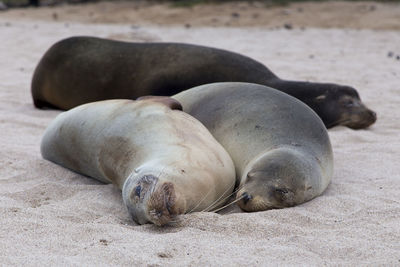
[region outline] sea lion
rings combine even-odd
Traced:
[[[290,207],[307,201],[321,194],[329,184],[333,173],[333,158],[331,144],[324,124],[314,111],[300,101],[288,95],[265,86],[246,83],[215,83],[201,86],[184,91],[172,97],[181,103],[184,111],[201,121],[232,157],[235,166],[239,188],[236,198],[240,207],[246,211],[258,211],[276,208]]]
[[[178,215],[194,211],[210,210],[222,205],[227,197],[232,193],[236,181],[233,162],[227,153],[202,124],[189,115],[179,110],[180,104],[175,100],[165,97],[138,101],[128,100],[115,100],[101,101],[82,105],[61,114],[48,126],[41,143],[41,153],[44,158],[74,171],[94,178],[100,181],[117,185],[122,191],[123,200],[132,218],[139,224],[151,222],[157,225],[165,225]]]
[[[264,65],[248,57],[235,53],[219,49],[195,45],[175,43],[132,43],[89,37],[73,37],[60,41],[52,46],[45,54],[37,66],[32,79],[32,95],[35,106],[39,108],[49,107],[67,110],[81,104],[96,101],[115,98],[134,99],[146,95],[164,95],[169,96],[199,85],[217,82],[245,82],[265,85],[282,91],[299,99],[311,107],[321,118],[328,128],[338,125],[344,125],[354,129],[365,128],[375,122],[377,115],[362,103],[356,90],[348,86],[331,84],[290,81],[280,79]]]

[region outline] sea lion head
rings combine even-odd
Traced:
[[[329,89],[324,93],[314,97],[309,105],[317,112],[325,123],[326,127],[329,128],[339,125],[346,126],[353,129],[361,129],[366,128],[373,124],[376,121],[377,117],[376,113],[365,106],[362,102],[356,90],[351,87],[332,84],[328,84]]]
[[[184,209],[179,203],[174,186],[171,182],[162,182],[157,176],[150,174],[138,174],[136,173],[127,178],[123,186],[122,192],[123,200],[133,220],[140,224],[144,224],[150,222],[160,226],[164,225],[175,219],[176,216],[183,213]]]
[[[259,211],[277,208],[291,207],[297,204],[302,203],[312,198],[322,191],[319,182],[321,173],[320,168],[316,160],[300,151],[290,148],[280,148],[269,151],[250,163],[247,168],[250,171],[245,171],[245,176],[242,180],[236,199],[242,198],[238,203],[242,210],[249,211]]]

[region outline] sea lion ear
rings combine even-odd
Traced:
[[[155,96],[150,95],[146,96],[143,96],[136,99],[139,100],[148,100],[156,102],[161,103],[173,110],[183,110],[181,103],[175,99],[170,97],[164,96]]]

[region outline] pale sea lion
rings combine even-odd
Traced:
[[[240,182],[237,198],[240,207],[246,211],[256,211],[293,206],[309,200],[321,194],[329,184],[333,173],[333,158],[331,146],[327,131],[322,121],[308,106],[291,96],[264,86],[245,83],[216,83],[201,86],[184,91],[174,96],[183,106],[183,110],[201,121],[232,157],[236,168],[237,178]]]
[[[235,53],[219,49],[195,45],[174,43],[132,43],[89,37],[73,37],[57,42],[47,51],[37,66],[32,79],[32,95],[35,106],[39,108],[49,107],[67,110],[81,104],[96,101],[115,98],[134,99],[146,95],[165,95],[169,96],[199,85],[217,82],[246,82],[260,84],[275,88],[299,99],[311,107],[321,117],[327,128],[339,125],[344,125],[355,129],[368,127],[376,121],[376,114],[362,103],[356,90],[352,87],[326,83],[317,83],[281,80],[264,65],[248,57]]]
[[[41,153],[44,158],[77,172],[94,178],[103,182],[116,184],[122,191],[123,200],[132,218],[139,224],[151,222],[157,225],[163,225],[171,221],[178,215],[193,211],[211,210],[222,205],[227,197],[232,193],[235,183],[235,172],[233,162],[227,153],[202,124],[186,113],[171,108],[179,109],[180,105],[176,100],[166,97],[139,101],[125,100],[112,100],[96,102],[80,106],[60,114],[48,127],[41,142]]]

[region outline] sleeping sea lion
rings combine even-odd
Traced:
[[[310,200],[321,194],[327,187],[333,174],[333,155],[328,133],[323,123],[314,111],[297,99],[281,92],[261,85],[245,83],[215,83],[201,86],[184,91],[172,97],[181,103],[184,111],[192,115],[204,124],[231,156],[235,165],[237,178],[239,182],[238,191],[236,199],[240,207],[246,211],[258,211],[276,208],[290,207]]]
[[[228,154],[203,125],[191,116],[179,110],[181,106],[177,101],[167,97],[137,101],[127,100],[112,100],[96,102],[82,105],[61,114],[48,126],[41,143],[41,153],[44,158],[79,173],[89,176],[106,183],[113,183],[121,189],[123,200],[132,218],[139,224],[151,222],[157,225],[167,224],[178,215],[194,211],[209,211],[221,206],[232,192],[235,184],[235,173],[232,161]]]
[[[376,114],[362,103],[356,90],[352,87],[326,83],[317,83],[283,80],[278,77],[262,64],[248,57],[235,53],[219,49],[195,45],[175,43],[131,43],[91,37],[72,37],[58,42],[49,49],[40,61],[34,73],[31,86],[33,101],[36,107],[41,108],[46,107],[57,108],[66,110],[85,103],[102,100],[119,98],[134,99],[146,95],[164,95],[169,96],[199,85],[217,82],[245,82],[265,85],[276,89],[298,98],[312,108],[321,118],[328,128],[338,125],[343,125],[354,129],[365,128],[376,122]]]

